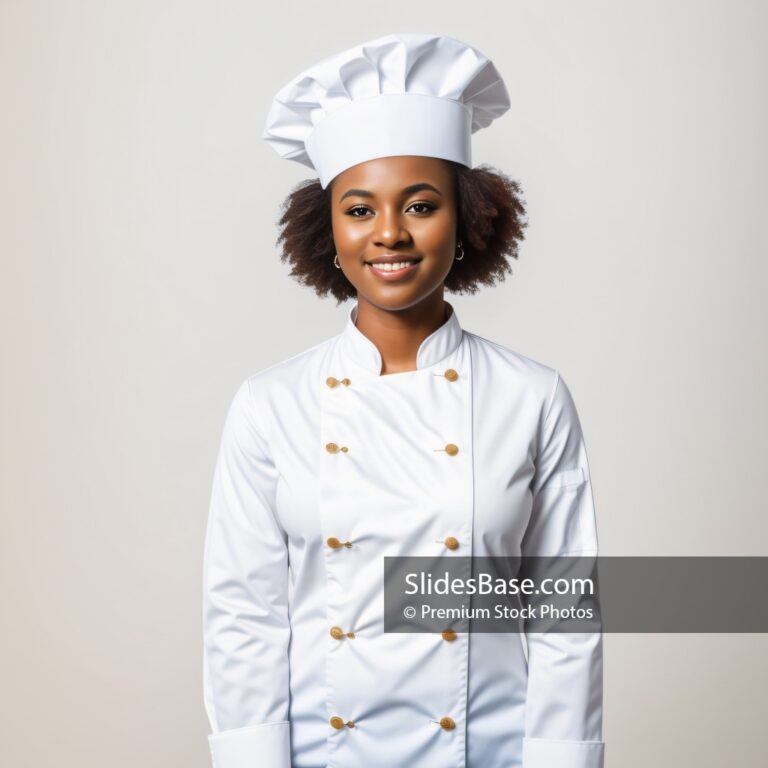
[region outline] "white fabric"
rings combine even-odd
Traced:
[[[204,557],[204,691],[216,768],[374,768],[456,766],[463,768],[602,768],[602,636],[598,634],[461,634],[451,643],[438,634],[383,633],[383,556],[455,556],[595,554],[597,539],[591,484],[584,439],[570,391],[556,370],[463,330],[450,303],[448,320],[420,345],[416,370],[380,376],[381,357],[375,345],[357,329],[354,305],[342,333],[246,379],[233,398],[225,424],[214,479]],[[328,721],[333,715],[356,724],[336,731]],[[356,637],[335,640],[328,631],[335,625]],[[334,550],[326,544],[329,536],[352,544]],[[459,549],[450,550],[442,543],[448,535],[459,539]],[[449,732],[438,725],[445,715],[457,725]],[[290,745],[277,735],[290,723]],[[450,442],[460,447],[456,456],[441,450]],[[332,442],[349,450],[329,453],[325,446]],[[327,377],[351,381],[329,388]],[[459,373],[455,382],[443,375],[448,368]]]
[[[267,755],[267,761],[264,765],[284,766],[290,768],[290,724],[286,722],[260,724],[209,735],[209,744],[211,752],[213,768],[255,768],[261,764],[259,756]]]
[[[294,78],[275,95],[267,117],[263,137],[284,159],[294,160],[317,170],[323,189],[341,171],[370,159],[401,155],[419,155],[453,160],[471,168],[471,134],[486,126],[509,109],[509,97],[505,84],[492,62],[475,48],[453,38],[438,35],[405,33],[388,35],[351,48],[322,60]]]
[[[524,739],[523,746],[523,765],[527,768],[550,768],[562,766],[569,768],[592,768],[604,766],[604,746],[602,742],[581,742],[534,739]]]

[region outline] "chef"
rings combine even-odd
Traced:
[[[209,741],[214,768],[600,768],[602,764],[602,636],[598,633],[384,632],[383,563],[386,556],[462,557],[597,554],[595,513],[584,439],[572,396],[558,371],[465,330],[443,290],[472,292],[498,278],[521,233],[522,205],[509,178],[471,166],[471,135],[508,111],[508,92],[492,61],[471,46],[443,35],[395,34],[367,42],[323,60],[292,80],[274,98],[263,137],[281,156],[313,168],[319,177],[293,192],[281,221],[283,249],[296,277],[322,295],[356,299],[339,334],[247,378],[237,390],[227,413],[214,476],[203,561],[204,700],[211,727]]]

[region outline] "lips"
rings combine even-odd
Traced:
[[[421,260],[414,260],[400,259],[399,261],[371,262],[366,262],[366,265],[375,276],[385,281],[394,281],[408,278],[416,269]]]
[[[396,257],[382,257],[364,262],[369,266],[373,265],[380,267],[390,264],[396,265],[405,263],[409,265],[415,263],[421,262],[421,257],[414,257],[398,256]]]

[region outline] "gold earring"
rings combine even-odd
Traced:
[[[459,256],[455,256],[455,260],[459,261],[463,259],[465,254],[462,245],[462,241],[458,241],[457,246],[458,251],[460,251],[461,255]]]
[[[334,260],[334,266],[339,269],[341,268],[339,263],[338,260],[338,254],[336,254]]]

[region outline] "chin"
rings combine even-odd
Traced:
[[[373,291],[358,291],[358,298],[363,300],[381,309],[389,311],[402,311],[410,308],[429,298],[439,286],[431,290],[415,290],[406,286],[392,286],[391,290]]]

